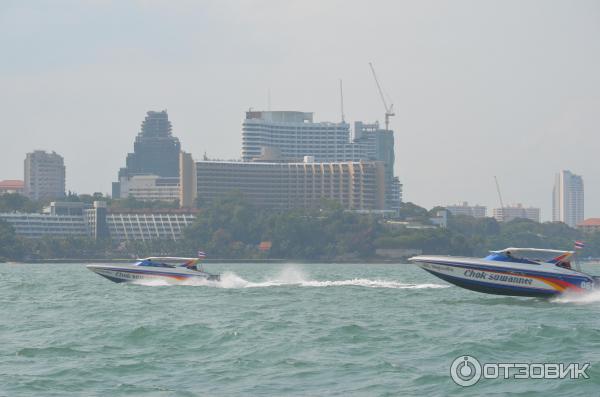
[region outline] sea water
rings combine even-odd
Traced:
[[[0,264],[0,396],[291,396],[501,395],[505,394],[591,396],[600,394],[600,293],[551,300],[484,295],[449,285],[410,264],[209,264],[206,270],[222,273],[222,282],[191,282],[174,284],[157,281],[134,284],[115,284],[76,264]],[[586,379],[482,379],[472,387],[459,387],[450,376],[450,366],[455,359],[468,354],[483,363],[591,363]]]

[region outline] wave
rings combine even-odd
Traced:
[[[134,281],[134,284],[148,286],[169,286],[173,285],[196,286],[212,287],[230,289],[253,288],[261,288],[285,286],[312,287],[340,287],[351,286],[373,288],[414,289],[439,288],[446,288],[450,286],[446,285],[429,283],[421,284],[404,283],[399,281],[380,279],[357,278],[342,280],[310,280],[303,271],[295,267],[287,267],[274,277],[260,282],[255,282],[247,280],[233,272],[224,272],[221,276],[221,281],[212,281],[200,279],[190,279],[182,281],[174,281],[159,279]]]
[[[551,301],[557,303],[564,303],[587,304],[592,304],[600,302],[600,291],[596,290],[596,291],[585,292],[581,293],[567,293],[563,294],[558,297],[552,299]]]

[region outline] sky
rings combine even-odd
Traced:
[[[241,157],[241,124],[247,109],[267,109],[269,93],[272,110],[314,111],[316,121],[340,121],[339,79],[343,80],[346,121],[383,122],[384,110],[368,65],[372,61],[382,85],[397,111],[390,124],[395,132],[396,172],[404,186],[404,199],[426,207],[463,202],[499,207],[494,176],[499,180],[504,201],[542,208],[542,219],[550,220],[554,174],[564,168],[583,176],[586,190],[586,217],[600,217],[600,173],[596,163],[600,141],[600,1],[505,0],[403,1],[273,0],[235,1],[6,1],[0,2],[0,179],[22,179],[24,154],[38,149],[55,151],[65,158],[68,190],[80,193],[109,192],[148,110],[168,110],[174,133],[182,142],[182,148],[198,159],[205,153],[212,158],[232,159]]]

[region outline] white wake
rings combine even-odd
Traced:
[[[590,304],[599,303],[600,301],[600,290],[593,291],[580,293],[567,293],[563,294],[558,297],[552,299],[553,302],[560,303]]]
[[[371,288],[417,289],[436,288],[445,288],[449,287],[448,285],[434,284],[429,283],[421,284],[415,284],[407,283],[391,280],[378,279],[356,278],[344,280],[310,280],[302,270],[292,266],[288,266],[280,271],[275,277],[267,278],[263,281],[255,282],[247,280],[232,272],[224,272],[221,276],[221,281],[212,281],[201,279],[190,279],[183,281],[174,281],[158,279],[154,280],[140,280],[135,282],[135,284],[149,286],[167,286],[172,285],[201,286],[230,289],[275,287],[280,286],[317,287],[340,287],[351,286]]]

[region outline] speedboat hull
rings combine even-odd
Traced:
[[[201,271],[191,270],[183,268],[151,268],[128,265],[123,266],[101,265],[87,265],[86,267],[91,271],[116,283],[129,282],[138,282],[146,280],[165,280],[168,282],[179,282],[195,279],[213,281],[220,281],[220,276]]]
[[[481,259],[447,257],[441,256],[419,256],[409,259],[423,269],[441,279],[458,286],[466,289],[489,294],[534,297],[550,297],[567,292],[582,292],[592,289],[596,283],[595,279],[587,274],[568,269],[549,269],[549,266],[511,263],[498,266],[498,262]]]

